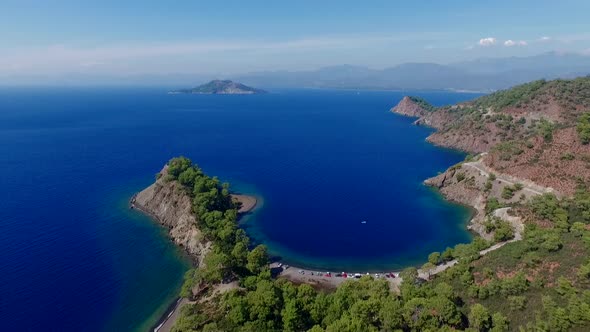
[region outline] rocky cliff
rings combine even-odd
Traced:
[[[449,169],[443,173],[428,179],[423,182],[427,185],[437,188],[445,198],[451,201],[475,208],[475,213],[470,222],[468,228],[485,238],[489,237],[485,232],[482,224],[485,214],[486,197],[481,189],[487,177],[482,177],[475,169],[467,169],[462,166],[457,166]]]
[[[426,139],[436,145],[457,149],[469,152],[483,152],[489,150],[490,144],[486,141],[485,136],[479,135],[475,136],[467,132],[460,133],[455,130],[448,128],[450,124],[455,123],[460,117],[460,105],[444,108],[436,108],[419,98],[406,96],[397,105],[391,109],[391,112],[406,116],[419,118],[413,124],[425,126],[437,129],[438,130]]]
[[[422,107],[419,103],[414,100],[413,97],[405,96],[396,106],[391,109],[391,112],[402,115],[412,117],[421,117],[426,115],[427,111],[426,109]]]
[[[197,266],[201,264],[203,258],[210,249],[211,243],[203,240],[202,234],[197,227],[197,221],[192,210],[192,205],[191,198],[181,189],[179,184],[174,181],[166,182],[167,166],[165,166],[159,174],[158,178],[155,183],[138,193],[131,201],[132,207],[136,208],[150,215],[161,224],[169,229],[169,235],[176,244],[183,247],[190,255],[194,259]]]

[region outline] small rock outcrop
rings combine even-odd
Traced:
[[[166,165],[160,173],[156,182],[140,192],[131,200],[131,206],[151,216],[161,224],[169,229],[169,235],[177,245],[182,246],[190,255],[195,261],[198,267],[201,263],[203,258],[210,249],[211,243],[204,240],[203,234],[197,227],[197,221],[192,210],[192,203],[191,199],[175,181],[166,181],[167,169]]]

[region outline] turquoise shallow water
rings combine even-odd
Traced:
[[[166,89],[48,88],[3,88],[0,92],[0,246],[0,316],[5,330],[107,331],[120,330],[146,330],[175,297],[189,262],[165,235],[165,231],[146,217],[126,208],[129,197],[152,182],[155,174],[170,157],[183,154],[197,162],[206,172],[233,183],[236,190],[257,195],[263,199],[262,207],[242,221],[243,226],[256,241],[267,243],[272,252],[290,263],[332,269],[389,269],[423,262],[427,253],[471,239],[464,226],[469,216],[469,209],[443,201],[437,193],[422,185],[422,181],[464,158],[461,153],[434,147],[423,140],[432,131],[411,125],[412,120],[387,112],[406,93],[392,92],[286,90],[267,95],[243,96],[214,96],[166,95]],[[476,97],[470,94],[430,92],[420,94],[435,104],[447,104]]]

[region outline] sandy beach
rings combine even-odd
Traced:
[[[248,213],[256,207],[257,201],[256,197],[248,195],[240,194],[232,194],[232,198],[236,201],[241,203],[241,206],[237,213],[241,214]]]
[[[304,269],[276,262],[269,265],[271,269],[279,278],[284,278],[296,284],[308,284],[318,289],[335,289],[339,285],[347,280],[356,280],[362,276],[369,275],[374,278],[389,280],[393,290],[397,288],[401,282],[401,278],[399,278],[399,271],[394,271],[379,273],[370,273],[358,271],[356,272],[330,271],[323,271]]]

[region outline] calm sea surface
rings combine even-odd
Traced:
[[[256,195],[262,203],[241,224],[255,240],[267,244],[273,254],[292,264],[329,270],[389,270],[423,262],[427,254],[471,239],[464,226],[470,215],[469,209],[443,201],[436,192],[422,185],[423,180],[463,159],[462,153],[435,147],[424,141],[431,130],[411,125],[413,120],[387,112],[407,93],[303,90],[285,90],[266,95],[231,96],[166,95],[166,89],[144,88],[0,88],[0,318],[3,330],[86,331],[144,330],[150,327],[176,295],[189,265],[186,258],[166,237],[166,232],[146,217],[128,209],[127,202],[134,193],[153,182],[154,176],[171,156],[186,155],[210,174],[232,183],[235,190]],[[438,106],[474,98],[474,94],[446,93],[417,93]]]

